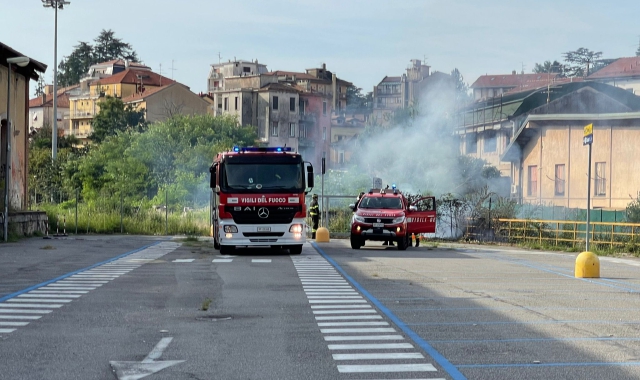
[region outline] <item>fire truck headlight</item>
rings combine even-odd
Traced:
[[[296,233],[301,233],[303,230],[303,226],[300,224],[295,224],[290,226],[289,232]]]
[[[228,233],[224,236],[228,239],[230,239],[234,236],[230,233]]]
[[[360,223],[364,223],[365,222],[365,218],[361,216],[354,215],[353,220]]]
[[[237,226],[233,225],[227,225],[229,226],[224,226],[224,232],[227,233],[237,233],[238,231],[238,230]],[[230,237],[229,235],[228,237]]]
[[[405,217],[404,216],[395,218],[392,220],[392,224],[394,224],[403,223],[405,219]]]

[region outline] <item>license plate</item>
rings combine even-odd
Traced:
[[[373,227],[376,228],[380,228],[384,227],[384,223],[373,223]]]
[[[271,228],[269,227],[257,227],[257,232],[270,232],[271,230]]]

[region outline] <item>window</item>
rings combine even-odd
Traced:
[[[496,132],[492,130],[490,130],[485,132],[484,137],[484,151],[485,153],[489,153],[496,152],[497,144]]]
[[[226,96],[224,99],[224,110],[227,111],[228,109],[228,99]]]
[[[301,124],[300,126],[299,135],[300,138],[306,138],[307,136],[306,129],[305,125]]]
[[[326,115],[327,113],[327,103],[325,100],[323,103],[323,115]]]
[[[534,197],[537,196],[538,181],[538,177],[537,166],[533,165],[535,166],[528,166],[528,191],[527,189],[528,196]]]
[[[295,112],[296,99],[293,97],[291,98],[290,99],[290,110],[291,112]]]
[[[565,165],[563,164],[559,164],[555,165],[555,195],[558,196],[564,196],[565,194]]]
[[[305,104],[304,100],[300,99],[299,102],[299,110],[300,114],[304,114],[305,112]]]
[[[278,96],[273,96],[272,105],[272,109],[274,110],[278,110]]]
[[[340,151],[338,154],[338,163],[342,164],[343,162],[344,164],[344,151]]]
[[[466,154],[477,153],[477,134],[475,133],[470,133],[466,135]]]
[[[238,98],[236,95],[235,100],[235,110],[238,110]]]
[[[290,137],[295,137],[296,125],[295,123],[290,123]]]
[[[249,67],[243,66],[243,71],[244,73],[248,73],[251,72],[251,68]]]
[[[595,196],[606,196],[606,162],[596,162],[595,165]]]
[[[278,122],[271,122],[271,136],[278,136]]]
[[[323,127],[323,141],[326,141],[326,127]]]

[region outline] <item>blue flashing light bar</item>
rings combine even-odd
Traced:
[[[396,185],[394,182],[392,185],[392,189],[396,189]]]
[[[233,149],[234,152],[290,152],[292,151],[291,147],[241,147],[235,146]]]

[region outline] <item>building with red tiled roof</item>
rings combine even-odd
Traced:
[[[543,87],[555,82],[560,74],[556,73],[533,73],[529,74],[521,73],[519,74],[514,71],[510,74],[484,75],[479,77],[470,87],[473,91],[474,100],[486,99],[499,96],[506,93],[512,93],[531,90]]]
[[[630,57],[620,58],[611,63],[603,68],[588,76],[586,80],[592,80],[608,84],[625,89],[637,95],[640,95],[640,56],[636,57]]]
[[[190,115],[203,114],[207,114],[209,103],[196,94],[190,91],[188,87],[179,83],[175,82],[165,86],[152,88],[140,93],[133,94],[121,100],[126,104],[131,104],[138,110],[145,110],[145,119],[149,122],[156,122],[165,120],[176,114]]]

